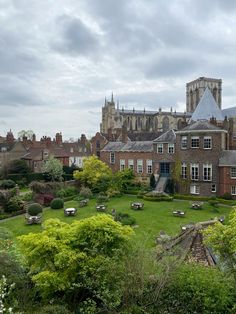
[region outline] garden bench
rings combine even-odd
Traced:
[[[194,209],[202,209],[202,207],[203,203],[201,202],[192,202],[191,204],[191,208]]]
[[[99,204],[101,205],[96,205],[96,210],[100,212],[105,212],[107,207],[105,206],[107,205]]]
[[[25,215],[26,223],[29,224],[41,224],[42,220],[42,214],[39,214],[35,216],[32,216],[28,214]]]
[[[131,203],[131,209],[142,209],[144,205],[143,203],[137,202],[133,202],[135,203]]]
[[[64,215],[67,216],[75,216],[76,212],[76,209],[74,208],[68,208],[64,209]]]
[[[89,200],[87,199],[83,199],[85,200],[81,200],[79,203],[79,207],[82,207],[87,206]]]
[[[176,210],[177,211],[173,211],[173,216],[180,217],[185,217],[185,212],[184,211]]]

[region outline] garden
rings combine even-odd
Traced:
[[[60,165],[53,160],[51,169],[47,175],[51,180],[32,181],[27,189],[20,191],[13,180],[1,180],[0,199],[1,210],[0,219],[0,312],[5,313],[47,314],[54,313],[60,314],[81,313],[89,314],[102,313],[138,314],[145,313],[235,313],[236,308],[235,235],[236,214],[232,209],[233,201],[223,201],[219,199],[191,199],[187,195],[183,201],[179,196],[155,195],[149,185],[136,179],[130,170],[112,174],[109,168],[95,157],[91,157],[85,162],[84,171],[75,171],[74,176],[75,180],[72,184],[61,181],[62,171]],[[210,220],[217,217],[224,221],[206,230],[206,241],[217,253],[224,268],[209,268],[193,263],[184,263],[177,258],[169,257],[157,261],[158,248],[156,238],[162,230],[172,237],[181,231],[182,227],[192,223]]]

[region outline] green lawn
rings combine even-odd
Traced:
[[[108,208],[109,212],[113,208],[119,211],[128,213],[136,218],[136,222],[138,226],[134,228],[135,232],[134,240],[139,241],[146,242],[149,247],[155,244],[155,237],[159,234],[159,230],[163,230],[169,234],[174,235],[180,231],[180,226],[189,222],[198,222],[208,220],[217,216],[225,216],[227,217],[232,208],[228,207],[218,207],[216,213],[209,204],[204,203],[202,210],[196,210],[190,209],[190,201],[158,202],[144,201],[139,199],[137,200],[135,196],[124,196],[120,198],[114,198],[108,202]],[[95,200],[90,200],[89,205],[80,209],[78,207],[78,203],[74,201],[70,201],[65,204],[65,207],[74,207],[78,208],[77,215],[74,217],[64,217],[63,209],[59,210],[45,209],[43,215],[43,220],[50,218],[58,218],[63,221],[70,223],[74,220],[78,220],[98,214],[95,208]],[[43,228],[39,225],[25,225],[24,216],[19,216],[10,220],[2,222],[0,226],[10,229],[15,237],[32,232],[40,232]],[[140,211],[135,211],[130,208],[130,203],[134,201],[140,201],[144,203],[144,209]],[[186,217],[182,218],[172,216],[172,210],[184,210],[186,213]]]

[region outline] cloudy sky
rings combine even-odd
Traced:
[[[53,136],[57,131],[62,131],[64,139],[78,138],[82,132],[90,136],[98,131],[101,118],[101,109],[105,97],[109,98],[113,90],[116,101],[126,108],[158,110],[160,106],[166,109],[172,107],[179,111],[185,109],[185,83],[201,76],[223,78],[223,107],[236,106],[236,0],[171,0],[23,0],[0,0],[0,135],[4,136],[10,128],[16,135],[19,130],[33,130],[39,137],[43,135]]]

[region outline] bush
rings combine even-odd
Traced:
[[[62,209],[64,206],[64,201],[60,198],[56,198],[52,200],[50,206],[52,209]]]
[[[32,203],[34,204],[29,205],[27,210],[28,214],[32,216],[36,216],[40,213],[42,213],[43,209],[41,205],[37,203]]]
[[[106,195],[102,193],[100,193],[97,197],[97,204],[103,204],[104,202],[108,202],[109,201],[109,197]]]
[[[16,211],[23,210],[24,208],[25,203],[21,199],[19,196],[13,196],[6,204],[4,209],[5,211],[6,212],[11,213]]]
[[[0,183],[0,188],[7,189],[11,189],[15,187],[16,185],[16,184],[13,180],[7,179],[6,180],[2,180]]]
[[[134,225],[136,222],[135,218],[131,216],[127,213],[123,213],[117,212],[116,211],[114,219],[115,221],[119,221],[122,225]]]
[[[79,196],[86,199],[87,197],[88,199],[91,198],[92,194],[91,190],[90,189],[86,187],[82,187],[80,191]]]

